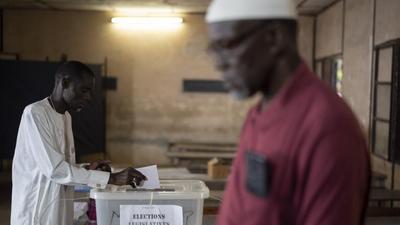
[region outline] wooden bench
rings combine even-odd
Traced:
[[[236,144],[205,143],[171,143],[168,148],[168,151],[164,154],[171,159],[174,166],[184,166],[191,170],[195,168],[202,170],[203,173],[207,166],[207,161],[213,158],[217,158],[231,162],[235,156],[236,152]]]
[[[370,201],[400,201],[400,191],[398,190],[377,189],[376,189],[372,189],[370,192],[370,196],[369,197]]]
[[[371,188],[378,189],[380,189],[385,188],[385,184],[387,177],[386,175],[375,171],[372,171],[371,182]]]

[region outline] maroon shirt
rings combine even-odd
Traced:
[[[304,63],[297,68],[292,77],[273,99],[264,111],[259,110],[260,104],[251,109],[243,127],[238,151],[226,189],[217,224],[222,225],[361,225],[367,201],[370,174],[369,155],[364,138],[359,125],[351,110],[337,94],[310,72]],[[251,151],[266,158],[270,167],[270,176],[269,193],[267,197],[259,197],[250,192],[246,187],[247,170],[246,165],[246,151]]]

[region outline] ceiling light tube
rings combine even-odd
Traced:
[[[179,17],[112,17],[111,22],[115,24],[130,25],[177,25],[183,23],[183,18]]]

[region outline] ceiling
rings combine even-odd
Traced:
[[[300,13],[303,14],[316,14],[322,10],[338,1],[339,0],[296,0],[297,2],[298,8]]]
[[[0,8],[27,8],[69,10],[89,10],[112,11],[129,10],[146,9],[161,10],[161,11],[165,10],[180,13],[204,13],[211,0],[0,0]],[[301,14],[316,14],[328,6],[337,1],[338,0],[295,0]]]
[[[170,11],[188,13],[200,13],[205,11],[211,0],[0,0],[0,7],[7,8],[39,8],[48,9],[71,10],[90,10],[113,11],[126,10],[149,9],[156,11],[161,11],[165,10]]]

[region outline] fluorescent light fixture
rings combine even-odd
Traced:
[[[115,24],[128,25],[178,25],[183,23],[183,18],[179,17],[112,17],[111,22]]]
[[[128,8],[118,7],[114,10],[122,16],[130,16],[134,15],[139,16],[141,15],[148,16],[152,14],[170,14],[174,13],[174,9],[172,8],[147,8],[143,7],[137,8]]]

